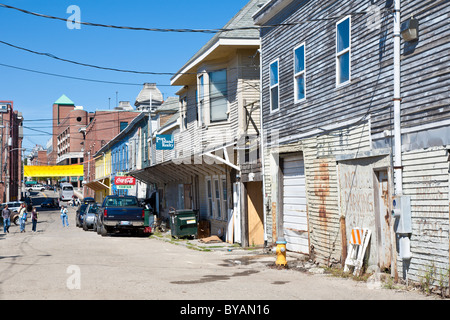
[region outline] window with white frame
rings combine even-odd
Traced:
[[[305,63],[305,44],[302,44],[294,49],[294,82],[295,86],[294,90],[295,98],[295,102],[298,102],[306,98],[306,86]]]
[[[221,213],[221,192],[218,178],[215,178],[214,181],[215,207],[216,214],[216,218],[220,219],[222,214]]]
[[[223,211],[224,217],[227,217],[228,208],[227,201],[227,183],[226,178],[222,177],[221,179],[222,185],[222,197]]]
[[[143,134],[144,142],[144,161],[147,161],[148,159],[148,148],[149,142],[147,141],[148,139],[148,134],[146,130],[144,130],[144,136]]]
[[[220,71],[209,72],[209,90],[210,122],[224,121],[228,119],[228,112],[227,77],[227,70],[218,70]]]
[[[212,176],[206,177],[206,192],[208,216],[212,218],[224,220],[227,216],[227,212],[228,208],[227,203],[227,185],[225,176]]]
[[[203,126],[204,122],[204,109],[205,99],[204,101],[205,95],[204,75],[200,75],[198,78],[197,102],[198,104],[198,124]]]
[[[349,16],[339,21],[336,25],[336,85],[344,84],[350,81],[351,69],[351,23],[350,16]]]
[[[208,216],[212,217],[213,215],[213,209],[212,188],[211,179],[207,179],[206,181],[207,187],[207,200]]]
[[[183,131],[187,129],[187,98],[186,96],[182,96],[184,97],[180,98],[180,104],[181,114],[180,112],[181,120],[181,131]]]
[[[270,107],[271,111],[275,111],[279,109],[279,61],[277,60],[270,64]]]

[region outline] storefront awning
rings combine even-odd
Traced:
[[[226,170],[224,164],[195,164],[192,160],[191,163],[186,161],[178,162],[169,161],[139,170],[130,172],[127,174],[146,183],[165,183],[185,180],[197,175],[207,176],[220,175],[225,174]]]
[[[95,191],[101,191],[106,189],[110,189],[110,187],[99,180],[96,180],[85,184],[85,186]]]

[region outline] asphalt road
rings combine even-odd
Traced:
[[[113,236],[102,237],[91,231],[85,231],[75,226],[75,208],[69,208],[69,227],[63,228],[58,210],[40,210],[38,204],[46,198],[41,194],[34,194],[34,204],[38,207],[39,221],[36,233],[31,232],[31,221],[27,223],[26,232],[21,234],[18,226],[11,226],[10,233],[5,235],[1,228],[0,241],[0,299],[26,299],[41,300],[46,299],[67,300],[90,299],[161,300],[242,300],[401,300],[434,299],[415,292],[408,292],[389,289],[381,289],[376,285],[322,275],[305,273],[293,270],[277,270],[268,266],[276,260],[272,255],[258,256],[243,250],[215,250],[207,252],[189,249],[185,246],[147,237]],[[45,196],[53,196],[54,192],[45,192]]]

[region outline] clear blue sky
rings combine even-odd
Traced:
[[[203,33],[166,33],[124,30],[87,26],[76,29],[67,28],[66,22],[38,17],[0,7],[0,40],[35,51],[49,53],[61,58],[89,64],[121,69],[157,72],[176,72],[214,35]],[[0,100],[14,100],[14,109],[22,112],[25,120],[24,126],[51,133],[52,104],[64,93],[78,106],[83,106],[86,111],[104,110],[109,108],[109,97],[112,109],[116,104],[116,91],[119,101],[130,101],[133,106],[144,82],[155,82],[166,98],[173,95],[179,88],[170,86],[170,76],[133,74],[101,70],[75,65],[26,52],[0,44],[0,63],[33,70],[76,77],[118,82],[135,83],[140,85],[124,85],[97,83],[63,78],[29,72],[0,66]],[[225,1],[209,0],[168,0],[164,1],[146,0],[121,1],[115,0],[0,0],[1,3],[34,12],[68,19],[71,15],[66,9],[71,5],[79,6],[81,13],[81,21],[105,24],[151,28],[184,28],[199,29],[222,28],[249,0],[229,0]],[[24,148],[31,149],[36,143],[45,146],[46,141],[52,136],[25,128]],[[29,121],[38,119],[49,119],[40,121]]]

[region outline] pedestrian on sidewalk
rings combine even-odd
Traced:
[[[38,213],[35,207],[32,207],[31,210],[32,227],[32,231],[35,232],[36,232],[36,229],[38,217]]]
[[[67,208],[63,205],[61,207],[61,218],[63,227],[65,227],[66,224],[67,228],[69,226],[68,219],[68,212]]]
[[[21,234],[23,232],[25,232],[25,225],[27,217],[26,203],[22,203],[20,208],[19,210],[19,214],[20,230]]]
[[[11,212],[7,204],[3,207],[5,208],[2,210],[3,223],[4,229],[4,233],[9,233],[10,221]]]

